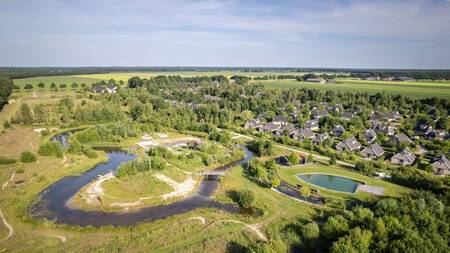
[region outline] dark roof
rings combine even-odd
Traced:
[[[438,169],[446,170],[450,170],[450,162],[445,155],[442,154],[442,155],[433,159],[431,163],[432,163],[433,168]]]
[[[372,155],[378,157],[379,157],[384,154],[384,150],[383,149],[378,143],[374,143],[362,150],[361,153],[367,154],[368,155]]]
[[[309,128],[313,128],[318,126],[318,120],[309,120],[307,121],[306,122],[306,127]]]
[[[401,133],[394,136],[394,137],[397,141],[398,143],[402,142],[406,142],[410,143],[412,142],[409,138],[408,136],[403,133]]]
[[[303,138],[308,139],[314,137],[314,134],[311,129],[307,128],[304,128],[299,130],[298,135],[302,136]]]
[[[275,116],[274,116],[272,121],[275,122],[287,122],[287,121],[286,117],[285,117],[281,115],[277,115]]]
[[[339,148],[346,149],[352,151],[360,148],[361,146],[361,144],[357,141],[355,137],[349,137],[343,141],[339,143],[338,143],[336,147]]]
[[[416,158],[416,157],[409,149],[405,148],[405,149],[393,156],[391,159],[401,160],[406,161],[410,164],[412,164]]]
[[[320,143],[329,138],[329,135],[326,133],[319,133],[321,134],[316,134],[313,139],[313,142],[318,143]]]
[[[279,127],[272,122],[268,122],[270,123],[267,123],[259,128],[261,129],[259,130],[268,131],[274,131],[278,129]]]
[[[348,119],[352,119],[354,117],[354,113],[349,111],[345,111],[347,112],[342,112],[341,114],[341,118]]]

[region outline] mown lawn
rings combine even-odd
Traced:
[[[372,186],[384,187],[384,194],[387,196],[392,196],[396,197],[412,191],[408,188],[401,186],[382,180],[373,178],[336,166],[323,165],[315,163],[316,164],[305,165],[301,165],[290,167],[282,167],[278,172],[281,178],[292,185],[306,185],[311,188],[316,189],[320,189],[320,194],[326,196],[342,198],[346,199],[349,198],[354,198],[367,199],[375,197],[375,195],[359,191],[355,194],[349,193],[345,193],[329,190],[306,182],[296,177],[297,174],[308,173],[317,173],[341,176],[360,181]]]
[[[450,98],[450,82],[404,82],[406,83],[396,82],[370,81],[350,80],[339,80],[335,83],[322,84],[318,83],[299,82],[294,80],[280,81],[275,81],[256,81],[253,83],[260,83],[269,89],[279,89],[302,88],[310,88],[322,90],[328,90],[344,92],[366,92],[372,94],[379,93],[384,91],[388,94],[400,94],[417,98],[433,97]]]

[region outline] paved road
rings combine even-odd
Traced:
[[[295,148],[289,147],[279,144],[275,144],[276,147],[294,152],[300,153],[301,154],[305,156],[307,156],[310,154],[306,152]],[[233,134],[242,138],[244,138],[249,140],[253,140],[256,138],[245,135],[234,132],[230,132]],[[353,164],[342,161],[337,160],[336,163],[342,165],[350,167],[355,167],[355,165]],[[323,160],[330,160],[330,158],[328,157],[315,154],[312,154],[314,158],[320,159]]]

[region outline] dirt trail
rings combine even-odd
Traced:
[[[65,163],[67,160],[67,158],[65,154],[63,152],[63,160],[59,163],[57,164],[59,165]]]
[[[225,220],[219,220],[214,223],[223,222],[228,222],[240,224],[244,225],[244,227],[254,232],[260,240],[264,241],[268,241],[268,239],[260,230],[262,223],[252,224],[248,224],[241,221],[229,219]]]
[[[9,239],[13,235],[14,231],[13,227],[8,223],[7,222],[1,210],[0,211],[0,217],[6,227],[9,231],[8,236],[2,239],[0,239],[0,243],[2,241],[5,241]]]
[[[229,219],[221,220],[214,221],[211,225],[224,222],[233,223],[244,225],[244,228],[248,229],[256,234],[256,235],[260,240],[264,241],[268,241],[268,239],[260,229],[261,229],[262,225],[269,222],[277,216],[278,216],[278,214],[266,220],[259,223],[253,224],[248,224],[238,220]],[[203,225],[206,224],[206,220],[204,217],[200,216],[194,216],[196,217],[191,217],[187,219],[190,220],[199,220]]]
[[[3,190],[7,187],[10,182],[11,184],[14,179],[15,173],[14,171],[11,175],[10,179],[2,184],[2,185],[1,189]]]

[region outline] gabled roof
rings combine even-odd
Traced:
[[[298,132],[299,130],[295,127],[291,125],[287,124],[289,125],[285,125],[281,127],[278,131],[282,132],[280,133],[288,132],[289,135],[292,135]]]
[[[270,123],[267,123],[259,128],[261,129],[259,130],[266,131],[274,131],[278,129],[279,127],[272,122],[268,122]]]
[[[399,133],[401,134],[394,135],[394,137],[397,141],[398,143],[402,142],[406,142],[410,143],[412,142],[409,138],[408,136],[403,133]]]
[[[385,151],[383,149],[378,143],[374,143],[362,150],[361,153],[367,154],[368,155],[372,155],[378,157],[379,157],[384,154]]]
[[[341,148],[350,150],[350,151],[358,149],[361,147],[361,144],[357,141],[355,137],[350,137],[341,142],[339,143],[338,143],[336,147],[340,147]]]
[[[281,115],[276,115],[275,117],[274,115],[272,122],[287,122],[287,121],[286,117],[285,117]]]
[[[320,143],[329,138],[329,135],[326,133],[319,133],[321,134],[316,134],[313,139],[313,142]]]
[[[338,124],[339,125],[335,125],[333,129],[330,131],[335,134],[335,133],[339,132],[341,133],[345,131],[344,127],[342,125]]]
[[[256,119],[252,120],[246,123],[245,126],[245,127],[250,128],[254,128],[262,125],[261,121],[259,119]]]
[[[299,130],[298,135],[299,135],[306,139],[313,138],[314,136],[314,134],[311,129],[307,128],[304,128]]]
[[[347,119],[351,119],[355,116],[354,112],[346,111],[347,112],[342,112],[341,114],[341,118]]]
[[[442,156],[437,157],[432,160],[432,164],[433,168],[438,169],[446,170],[450,170],[450,162],[444,154],[440,155]]]
[[[393,156],[391,159],[401,160],[406,161],[408,161],[409,164],[413,163],[416,158],[416,157],[409,149],[405,148],[405,149]]]
[[[376,137],[377,137],[377,136],[374,130],[372,129],[366,129],[364,133],[364,134],[366,138],[372,137],[370,138]]]
[[[309,128],[313,128],[318,126],[318,120],[316,119],[312,120],[310,120],[306,121],[306,127]]]

